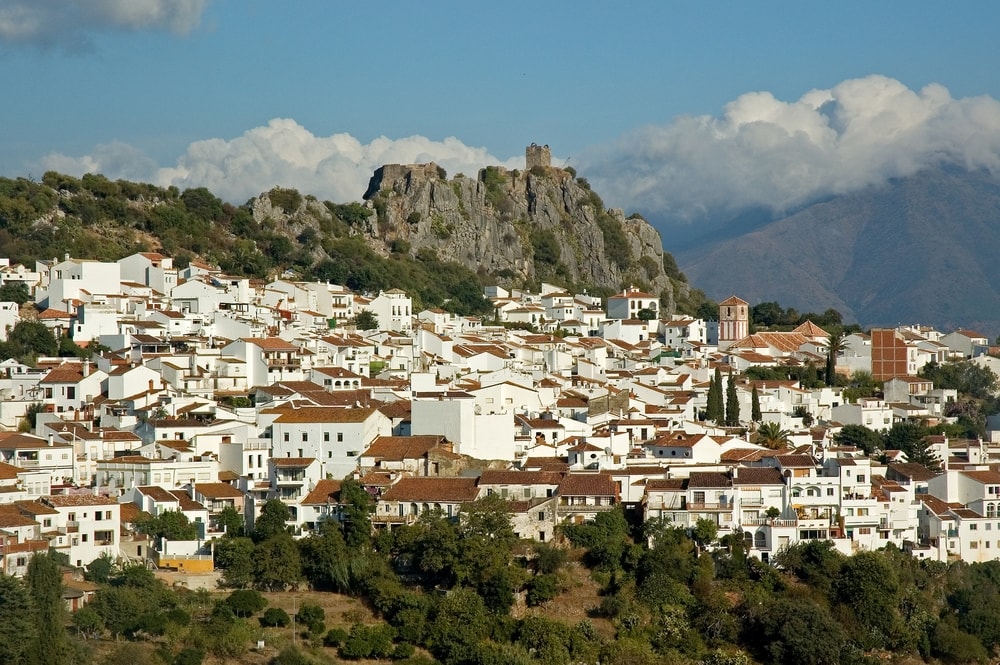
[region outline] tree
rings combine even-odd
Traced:
[[[750,634],[764,662],[786,665],[835,665],[840,662],[840,652],[846,641],[843,629],[823,606],[803,598],[781,598],[768,604],[752,618]]]
[[[359,330],[376,330],[379,328],[379,324],[377,316],[369,310],[363,310],[356,315],[354,323]]]
[[[90,606],[87,605],[76,611],[72,616],[72,622],[80,635],[86,639],[95,637],[99,637],[104,627],[104,623],[99,614]]]
[[[640,320],[646,322],[650,321],[656,318],[656,312],[651,309],[647,308],[642,308],[637,312],[636,317]]]
[[[235,588],[248,588],[254,583],[254,563],[256,546],[250,538],[238,537],[236,538],[223,538],[216,543],[214,552],[216,565],[223,570],[222,581],[226,587]]]
[[[935,388],[954,389],[961,393],[980,399],[985,399],[993,395],[998,386],[998,379],[996,375],[990,368],[982,366],[971,360],[962,360],[943,363],[932,362],[928,363],[917,372],[919,376],[933,381]]]
[[[288,588],[293,588],[303,579],[298,548],[289,533],[280,533],[257,545],[254,554],[254,587],[271,591],[282,591]]]
[[[244,535],[245,525],[245,521],[242,515],[232,506],[227,505],[219,514],[217,520],[217,526],[224,531],[224,537],[239,537]]]
[[[905,453],[908,461],[924,465],[928,468],[935,471],[940,469],[940,461],[934,452],[931,443],[927,437],[928,429],[918,424],[904,421],[895,424],[884,434],[882,445],[884,450],[900,450]]]
[[[0,355],[6,358],[16,358],[23,362],[31,362],[39,356],[55,356],[58,351],[58,343],[50,330],[42,323],[38,321],[20,320],[8,333],[7,341],[0,343]]]
[[[751,399],[751,422],[758,423],[762,421],[762,416],[758,391],[755,385],[752,390]]]
[[[897,634],[901,632],[901,624],[899,615],[900,585],[895,569],[882,552],[862,551],[846,559],[840,569],[834,588],[835,598],[850,608],[852,618],[866,633],[861,645],[866,649],[890,647]]]
[[[375,503],[372,497],[357,480],[349,476],[342,481],[340,493],[340,502],[343,508],[342,519],[344,530],[344,536],[348,545],[352,547],[357,547],[369,543],[371,539],[371,516],[375,509]]]
[[[735,427],[740,425],[740,408],[734,378],[730,370],[727,381],[725,409],[725,424],[730,427]]]
[[[471,662],[479,643],[489,635],[490,628],[494,621],[489,615],[481,597],[473,590],[466,588],[457,588],[440,601],[428,630],[427,644],[429,648],[436,658],[446,665],[457,665],[458,663]]]
[[[34,606],[30,593],[22,581],[14,577],[0,574],[0,662],[20,665],[28,662],[27,658],[33,642],[37,639]]]
[[[285,627],[289,625],[291,620],[286,611],[280,608],[271,607],[266,610],[259,620],[262,627]]]
[[[840,431],[833,436],[833,440],[839,445],[846,446],[853,446],[861,450],[867,455],[872,455],[880,449],[882,442],[882,436],[877,432],[862,425],[849,424],[842,427]]]
[[[232,611],[235,616],[240,617],[249,617],[264,609],[267,605],[267,600],[258,592],[254,590],[244,589],[234,591],[223,601]]]
[[[725,419],[724,407],[722,393],[722,385],[721,370],[716,366],[713,377],[711,378],[707,395],[706,412],[706,419],[721,425]]]
[[[319,529],[306,538],[297,541],[305,579],[316,589],[343,592],[349,591],[350,585],[349,553],[343,535],[335,523],[328,520],[321,523]]]
[[[305,627],[311,634],[318,635],[325,632],[325,611],[318,605],[310,603],[303,603],[300,607],[295,617],[298,624]]]
[[[23,282],[8,281],[0,285],[0,302],[12,302],[21,305],[30,301],[31,297],[27,284]]]
[[[38,637],[32,641],[28,661],[32,665],[60,665],[66,662],[68,657],[68,642],[66,632],[66,608],[62,596],[63,586],[60,568],[49,553],[40,553],[33,556],[29,563],[25,581],[34,602],[34,619]]]
[[[288,527],[286,523],[290,520],[290,512],[287,506],[281,501],[277,499],[270,499],[263,506],[260,517],[255,521],[253,537],[256,542],[261,542],[277,534],[288,533]]]
[[[839,354],[846,350],[847,346],[846,335],[846,330],[840,329],[830,334],[828,338],[828,346],[826,356],[826,363],[825,380],[827,386],[831,386],[836,385],[836,372],[837,358]]]
[[[769,421],[763,423],[758,427],[757,434],[757,444],[772,449],[779,449],[787,447],[789,443],[790,432],[784,429],[776,422]]]
[[[136,519],[136,525],[139,531],[148,535],[155,540],[162,538],[169,540],[194,540],[198,537],[197,526],[188,519],[187,515],[179,511],[173,510],[165,510],[154,516],[147,514]]]

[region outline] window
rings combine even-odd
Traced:
[[[826,495],[829,496],[833,496],[835,491],[834,488],[830,487],[826,489]]]
[[[978,543],[979,542],[973,541],[969,543],[970,549],[978,549]]]
[[[856,479],[858,483],[864,483],[866,477],[863,475],[858,475]]]
[[[330,436],[329,432],[324,432],[323,437],[323,441],[325,442],[329,442],[330,440]]]
[[[302,432],[301,437],[302,442],[308,442],[308,433],[306,432]]]
[[[969,529],[973,531],[977,530],[978,529],[978,525],[974,523],[973,523],[969,525]]]
[[[343,434],[342,432],[338,432],[337,435],[337,442],[343,442]]]
[[[288,432],[284,432],[283,435],[283,441],[285,442],[289,442],[290,440],[290,435]]]

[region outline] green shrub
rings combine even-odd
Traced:
[[[272,607],[267,609],[259,620],[262,627],[285,627],[289,625],[291,620],[286,611],[280,608],[276,608]]]
[[[247,589],[241,589],[233,592],[225,599],[225,603],[235,616],[246,618],[264,609],[267,605],[267,601],[258,591]]]
[[[324,646],[333,648],[341,646],[348,639],[348,632],[341,628],[331,628],[325,635],[323,639]]]
[[[547,573],[536,576],[529,581],[526,600],[529,606],[536,606],[553,599],[559,594],[559,583],[558,578],[555,574]]]
[[[307,628],[310,633],[314,635],[325,632],[325,611],[319,605],[308,603],[304,603],[299,609],[296,615],[296,621]]]
[[[348,659],[375,658],[387,657],[394,653],[393,642],[395,631],[387,624],[380,624],[372,626],[357,624],[352,627],[350,633],[338,651],[340,657]]]
[[[492,166],[488,166],[481,171],[481,179],[486,188],[486,199],[493,207],[498,208],[506,197],[506,193],[505,188],[507,180],[505,175],[498,167]]]
[[[302,203],[302,196],[297,190],[288,188],[275,187],[269,193],[269,198],[272,206],[280,208],[287,213],[295,212],[299,208]]]
[[[413,211],[409,213],[406,219],[407,223],[411,224],[415,224],[419,223],[422,217],[421,213],[418,211]]]

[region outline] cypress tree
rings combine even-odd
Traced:
[[[27,662],[32,665],[60,665],[67,662],[68,639],[66,629],[66,608],[62,597],[63,585],[59,566],[52,555],[48,553],[39,553],[32,557],[29,563],[25,581],[34,602],[34,614],[37,637],[29,646]]]
[[[706,411],[706,419],[721,425],[724,421],[724,415],[721,382],[721,372],[717,366],[714,377],[710,381],[707,398]]]
[[[751,400],[751,420],[756,423],[762,422],[762,416],[760,406],[759,395],[756,386],[754,386],[752,391]]]
[[[725,420],[725,425],[733,427],[740,425],[740,408],[735,385],[735,380],[730,370],[727,381],[725,411],[726,411]]]

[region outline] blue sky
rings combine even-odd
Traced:
[[[1000,166],[1000,43],[995,39],[1000,3],[868,2],[507,2],[499,3],[198,0],[0,0],[0,52],[5,99],[0,106],[0,176],[38,176],[47,169],[210,188],[236,203],[278,184],[340,201],[359,198],[372,169],[384,161],[439,161],[452,173],[491,163],[520,165],[526,143],[548,143],[560,165],[567,162],[592,181],[608,203],[665,219],[691,219],[721,208],[760,205],[781,209],[821,193],[843,191],[913,170],[943,155],[972,166]]]

